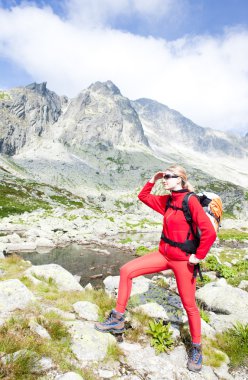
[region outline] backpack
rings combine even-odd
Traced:
[[[171,197],[168,198],[166,206],[165,211],[170,208],[183,211],[185,218],[189,225],[189,231],[186,238],[184,243],[172,241],[166,237],[162,231],[161,239],[167,243],[172,246],[177,247],[186,252],[186,255],[195,254],[200,242],[200,232],[199,228],[195,233],[193,226],[192,218],[189,207],[189,200],[191,196],[196,196],[198,199],[205,212],[211,221],[214,227],[216,232],[218,232],[223,211],[223,208],[221,198],[217,194],[209,192],[204,192],[197,194],[193,192],[188,192],[185,196],[182,203],[182,208],[176,207],[171,204]],[[198,271],[202,281],[202,277],[199,264],[196,264],[193,276],[196,277]],[[194,240],[189,240],[190,233],[194,236]]]

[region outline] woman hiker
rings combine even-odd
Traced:
[[[201,331],[201,323],[199,311],[195,302],[196,280],[194,276],[194,266],[204,259],[216,238],[216,233],[210,220],[195,196],[189,197],[189,206],[195,233],[198,227],[201,232],[200,241],[195,254],[188,255],[181,248],[169,244],[169,242],[184,242],[188,239],[193,241],[195,238],[181,208],[183,199],[187,193],[193,191],[192,185],[188,182],[186,172],[184,168],[178,165],[173,165],[166,169],[165,172],[157,172],[145,185],[137,197],[148,206],[163,215],[163,231],[159,246],[159,250],[145,256],[132,260],[120,268],[120,278],[116,308],[112,310],[107,320],[102,323],[99,322],[95,324],[95,328],[99,331],[104,332],[120,333],[124,331],[124,313],[130,296],[132,284],[132,279],[138,276],[159,272],[170,269],[174,272],[180,297],[187,314],[189,323],[189,327],[192,340],[192,346],[189,355],[187,366],[189,370],[196,372],[200,371],[202,366]],[[165,189],[170,191],[170,195],[159,196],[150,194],[155,182],[162,178]],[[170,199],[170,204],[168,208],[168,199]]]

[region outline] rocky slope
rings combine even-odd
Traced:
[[[245,141],[209,129],[203,129],[169,108],[154,101],[147,99],[130,102],[110,80],[103,83],[97,82],[69,101],[64,97],[60,97],[46,88],[46,84],[32,84],[24,88],[16,88],[4,93],[0,98],[0,112],[1,116],[0,129],[0,166],[12,174],[68,189],[80,195],[98,195],[102,192],[112,192],[113,197],[134,189],[141,185],[155,172],[176,161],[186,166],[192,180],[198,188],[218,189],[223,194],[228,190],[232,196],[238,184],[240,193],[244,192],[242,188],[248,186],[248,176],[246,163],[247,149]]]

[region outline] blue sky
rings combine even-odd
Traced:
[[[47,81],[49,89],[72,97],[97,80],[112,80],[120,89],[123,94],[132,99],[143,97],[153,98],[177,110],[200,125],[223,130],[247,131],[248,127],[248,20],[248,0],[96,0],[30,1],[0,0],[0,88],[5,89],[16,86],[25,85],[33,81]]]

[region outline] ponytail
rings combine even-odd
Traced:
[[[187,180],[186,183],[182,178],[182,185],[183,189],[186,189],[190,192],[194,192],[194,188],[191,183]]]

